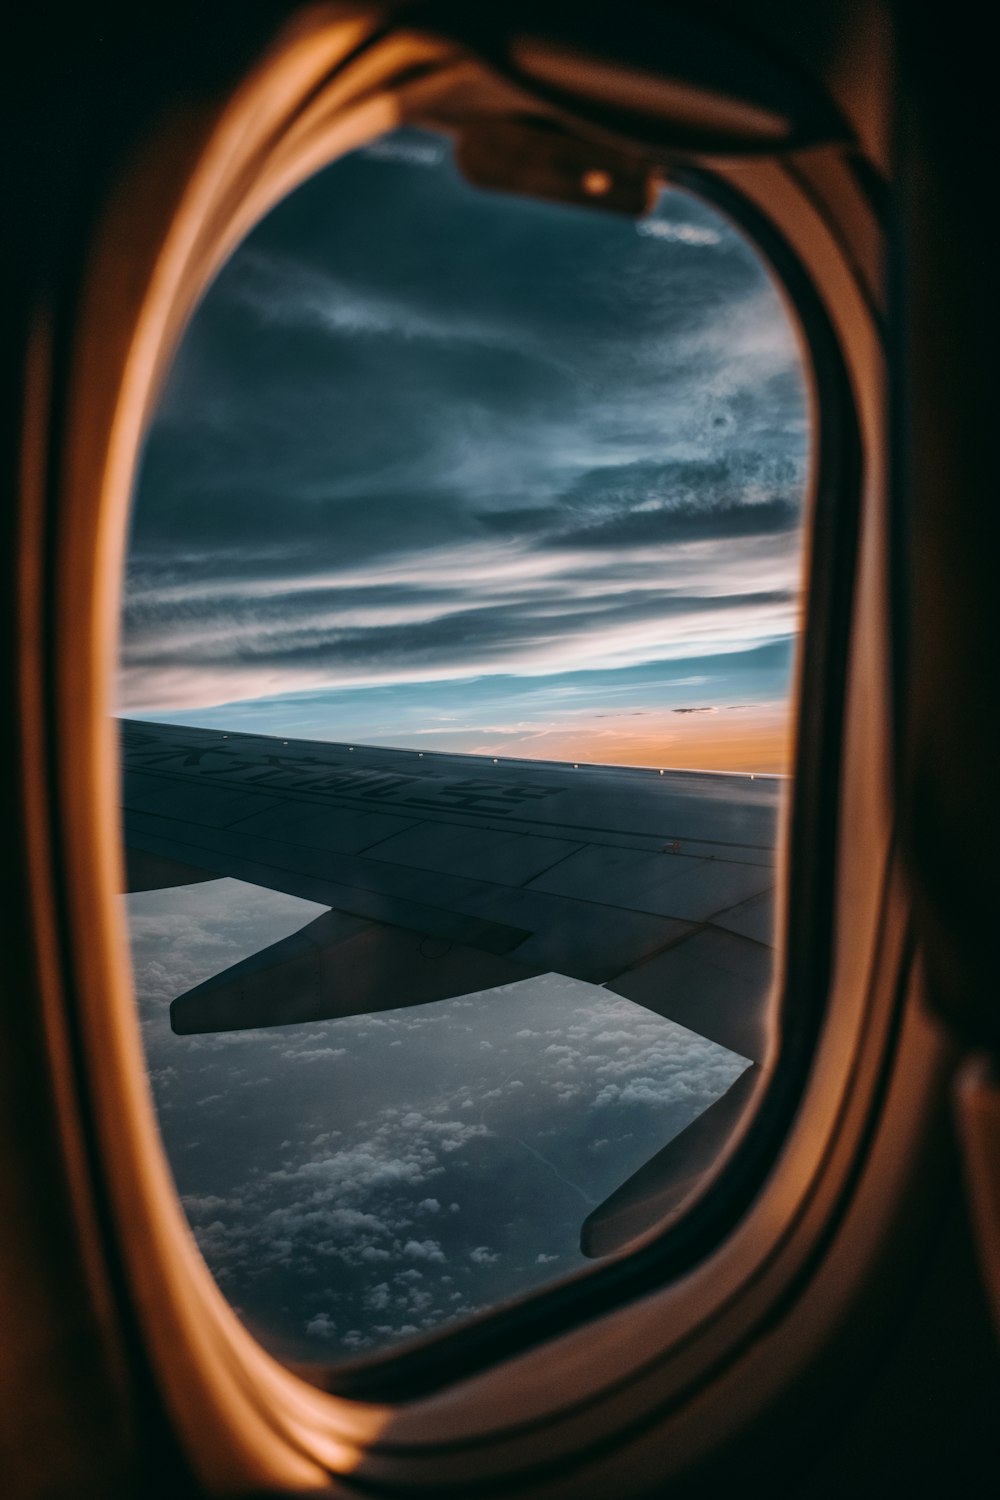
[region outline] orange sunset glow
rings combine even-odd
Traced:
[[[610,716],[602,723],[565,725],[525,733],[519,740],[508,739],[501,745],[483,742],[479,753],[574,762],[757,773],[789,774],[792,761],[792,719],[787,702],[728,706],[683,711],[669,710]]]

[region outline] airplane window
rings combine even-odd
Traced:
[[[778,824],[791,770],[790,681],[801,610],[802,524],[809,444],[805,378],[791,318],[757,250],[708,200],[670,187],[644,219],[483,191],[464,181],[443,138],[405,129],[338,161],[295,192],[249,235],[207,292],[181,344],[149,433],[133,506],[119,677],[128,912],[137,999],[162,1137],[195,1238],[232,1306],[267,1347],[296,1364],[333,1366],[391,1351],[594,1269],[671,1215],[721,1147],[765,1065]]]

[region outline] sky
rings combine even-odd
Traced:
[[[344,158],[298,189],[249,236],[208,291],[182,342],[148,438],[133,509],[118,704],[128,715],[312,737],[544,758],[753,770],[786,769],[789,683],[799,606],[800,526],[808,447],[806,392],[794,332],[758,256],[724,218],[690,194],[670,189],[646,221],[475,190],[461,179],[443,140],[408,130]]]
[[[789,685],[800,605],[801,523],[809,444],[805,387],[793,328],[757,255],[721,215],[688,193],[668,190],[646,221],[476,191],[462,181],[442,140],[407,130],[353,154],[307,182],[256,228],[212,284],[184,336],[153,421],[137,479],[127,569],[117,709],[130,716],[279,735],[543,759],[762,771],[788,769]],[[180,1038],[169,1030],[170,1000],[312,919],[319,907],[255,887],[222,880],[124,897],[153,1096],[178,1191],[206,1260],[243,1320],[282,1358],[335,1362],[374,1355],[584,1269],[578,1234],[585,1215],[738,1077],[746,1060],[610,992],[553,974],[481,995],[305,1026]]]

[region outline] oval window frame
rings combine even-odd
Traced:
[[[63,914],[66,985],[80,1035],[79,1083],[94,1132],[97,1173],[145,1347],[195,1468],[210,1487],[300,1487],[353,1471],[467,1484],[488,1465],[516,1489],[528,1475],[598,1442],[609,1452],[671,1425],[648,1414],[686,1409],[723,1358],[734,1369],[747,1348],[748,1328],[768,1319],[811,1264],[813,1286],[831,1260],[816,1261],[867,1160],[881,1161],[883,1213],[897,1208],[903,1173],[875,1153],[876,1108],[884,1110],[905,1053],[911,1084],[896,1108],[901,1135],[920,1129],[919,1093],[940,1066],[933,1040],[910,1015],[901,1028],[906,937],[894,876],[886,737],[856,709],[866,698],[884,703],[886,625],[879,588],[885,571],[885,426],[875,276],[859,259],[854,224],[873,217],[840,152],[811,162],[810,174],[772,159],[712,166],[712,183],[739,194],[787,243],[823,306],[841,351],[861,434],[864,493],[846,687],[847,727],[835,866],[840,924],[832,960],[833,993],[805,1089],[780,1157],[731,1232],[687,1276],[485,1372],[473,1393],[459,1387],[396,1414],[387,1405],[333,1398],[304,1383],[267,1356],[233,1316],[192,1244],[162,1154],[145,1080],[117,892],[121,872],[116,751],[107,702],[117,639],[121,568],[135,459],[156,388],[201,288],[265,209],[334,156],[411,117],[426,118],[435,97],[474,76],[479,65],[449,42],[377,31],[373,22],[316,17],[293,28],[223,107],[151,141],[111,205],[90,267],[65,420],[63,484],[53,522],[60,540],[37,665],[53,696],[26,716],[24,733],[53,746],[55,828],[52,905]],[[690,1458],[700,1439],[673,1422],[673,1468]],[[764,1400],[774,1377],[735,1404],[744,1415]],[[554,1357],[568,1374],[558,1386],[544,1370]],[[849,1277],[834,1304],[850,1295]]]

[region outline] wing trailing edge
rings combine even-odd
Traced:
[[[504,984],[540,973],[503,955],[410,929],[369,921],[350,913],[332,909],[296,932],[195,987],[171,1002],[171,1026],[178,1035],[301,1024],[423,1004]]]
[[[143,891],[165,889],[213,880],[219,877],[215,872],[136,847],[125,846],[125,893],[131,894]]]

